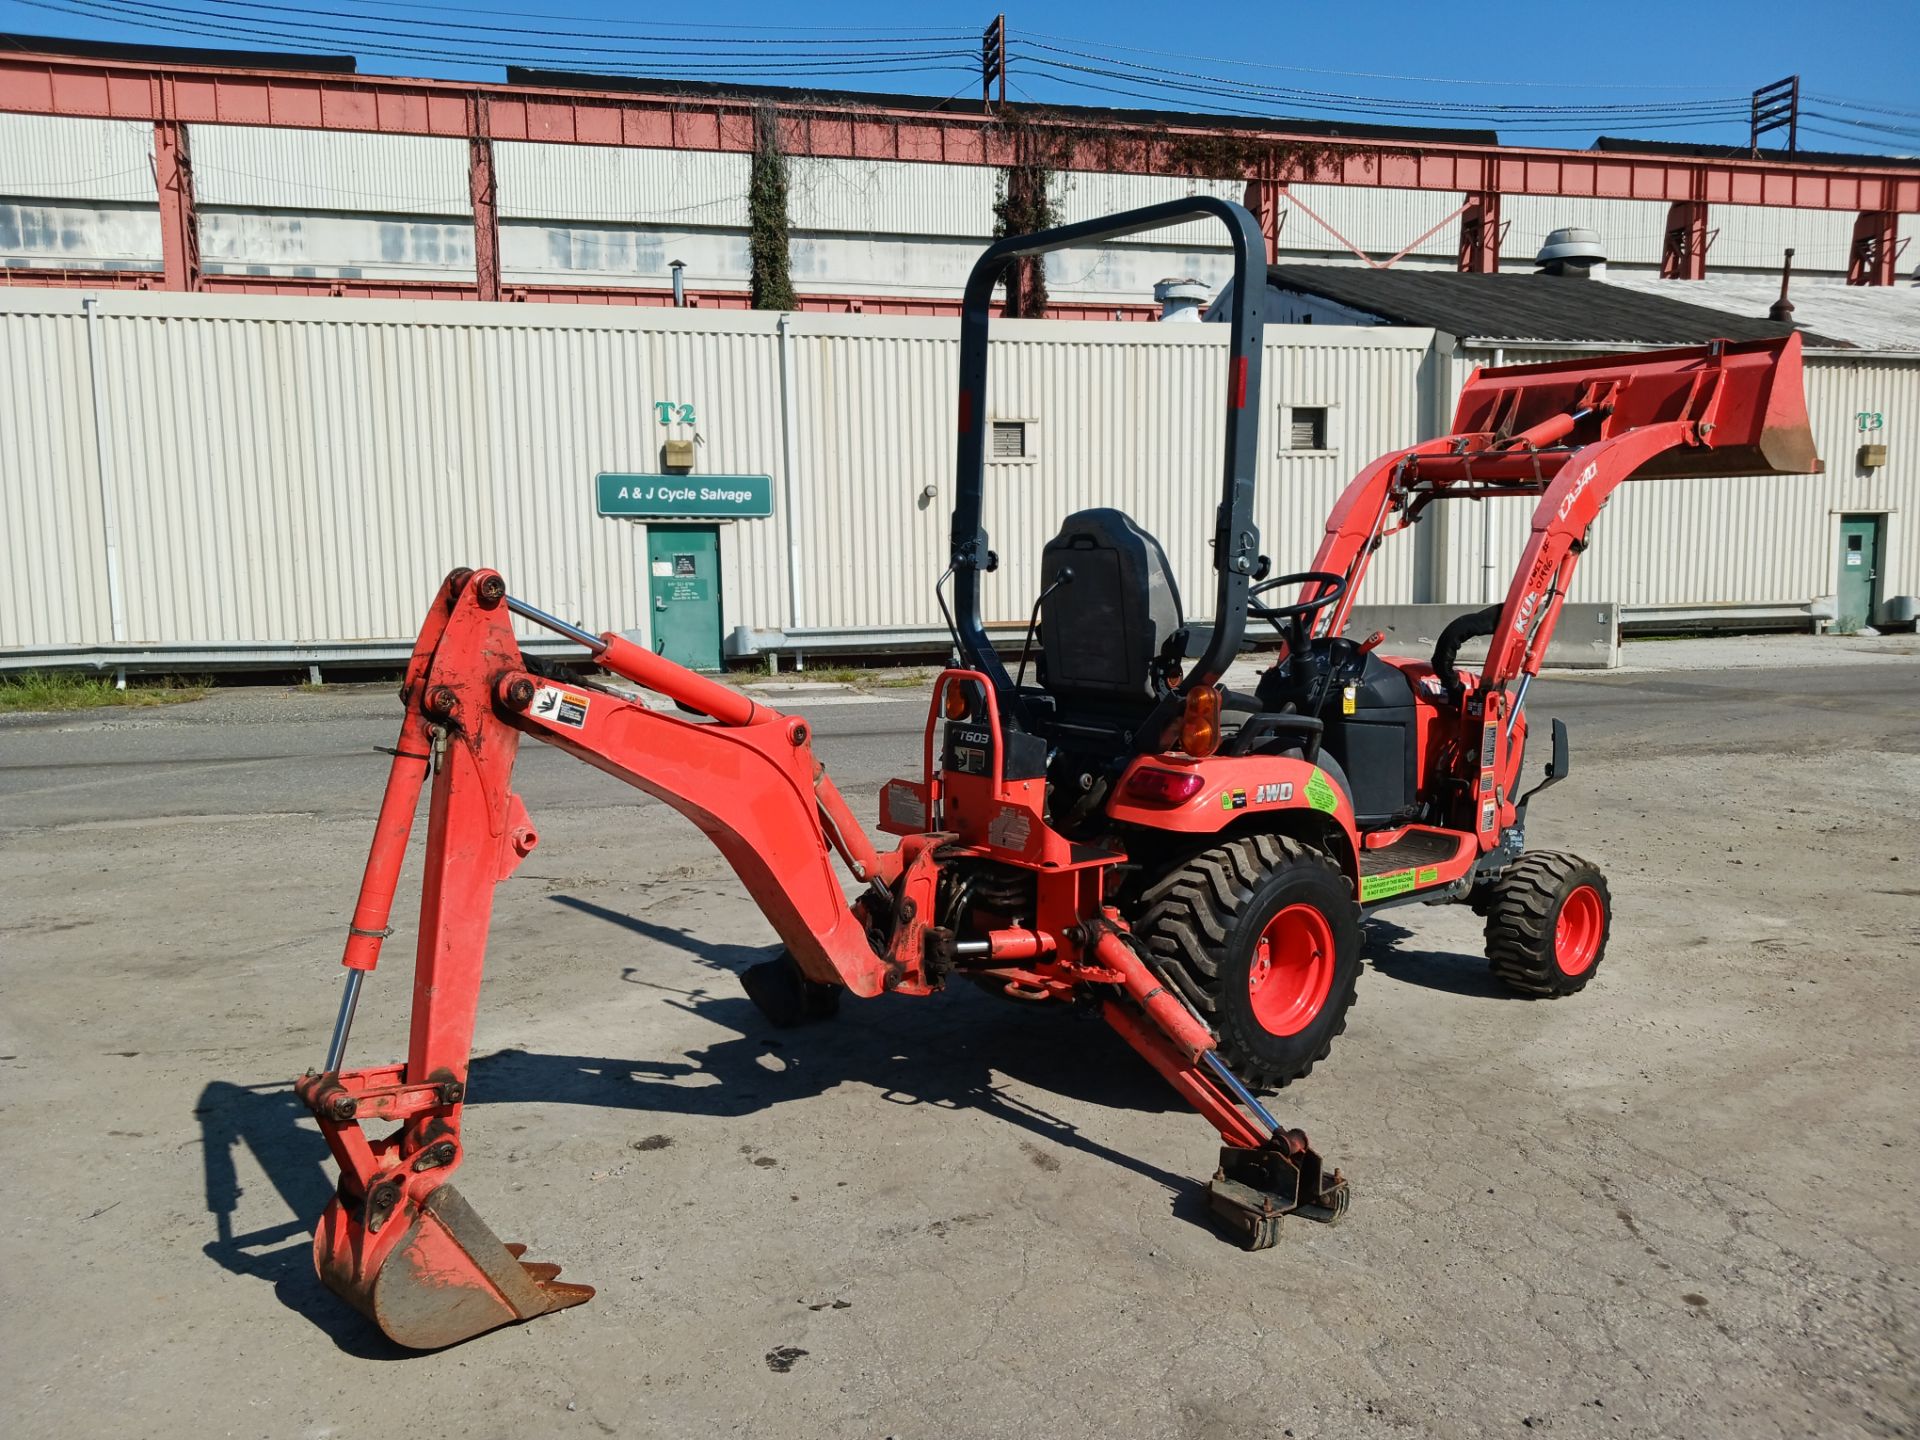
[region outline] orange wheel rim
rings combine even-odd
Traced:
[[[1596,962],[1604,928],[1604,908],[1597,891],[1591,884],[1583,884],[1570,892],[1562,903],[1555,929],[1554,959],[1560,971],[1567,976],[1576,977],[1587,973]]]
[[[1322,1012],[1332,988],[1335,948],[1331,928],[1325,916],[1314,906],[1300,902],[1281,909],[1266,926],[1257,942],[1247,982],[1250,1002],[1256,1021],[1270,1034],[1283,1037],[1299,1034]]]

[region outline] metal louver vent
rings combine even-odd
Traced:
[[[991,428],[991,456],[995,459],[1020,459],[1026,456],[1026,424],[1020,421],[994,421]]]

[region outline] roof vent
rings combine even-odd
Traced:
[[[1594,230],[1578,227],[1564,227],[1550,232],[1536,258],[1536,265],[1540,273],[1577,278],[1601,278],[1605,276],[1606,256],[1598,234]]]
[[[1791,324],[1795,308],[1789,297],[1789,287],[1791,275],[1791,265],[1796,250],[1790,247],[1785,249],[1782,269],[1780,295],[1770,307],[1768,313],[1768,319],[1772,321]]]
[[[1153,292],[1155,301],[1161,305],[1160,321],[1199,321],[1209,298],[1208,288],[1195,278],[1167,278],[1156,283]]]

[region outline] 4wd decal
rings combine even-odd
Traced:
[[[1264,783],[1257,787],[1253,803],[1260,804],[1282,803],[1292,800],[1294,788],[1291,782]]]
[[[1308,802],[1314,809],[1331,813],[1338,808],[1339,798],[1338,793],[1324,771],[1316,769],[1306,783],[1305,792]]]

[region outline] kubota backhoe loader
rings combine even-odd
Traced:
[[[1286,1213],[1331,1222],[1347,1209],[1347,1182],[1254,1093],[1305,1071],[1337,1031],[1356,978],[1362,904],[1495,893],[1520,869],[1518,776],[1525,682],[1537,669],[1583,535],[1606,491],[1637,467],[1679,451],[1742,473],[1809,461],[1794,341],[1479,374],[1465,390],[1454,436],[1403,451],[1364,472],[1336,513],[1314,573],[1269,578],[1253,516],[1262,341],[1259,229],[1241,207],[1201,196],[994,244],[973,269],[964,296],[950,619],[958,660],[936,680],[917,775],[882,790],[880,826],[899,843],[877,849],[814,757],[809,727],[613,634],[590,634],[511,596],[494,570],[454,571],[429,609],[403,683],[404,719],[344,955],[348,981],[323,1069],[297,1082],[342,1172],[314,1239],[320,1277],[403,1346],[433,1349],[591,1297],[496,1238],[456,1191],[470,1046],[494,889],[538,843],[532,820],[510,783],[521,737],[545,741],[666,802],[713,839],[786,947],[742,977],[753,1000],[778,1025],[829,1015],[841,993],[925,995],[960,977],[1021,1001],[1090,1004],[1218,1130],[1223,1144],[1208,1203],[1249,1249],[1271,1246]],[[994,284],[1010,260],[1210,216],[1227,224],[1236,262],[1211,623],[1190,627],[1160,546],[1121,513],[1100,509],[1071,516],[1044,554],[1034,683],[1008,671],[983,626],[980,577],[997,566],[982,522],[988,318]],[[1359,731],[1373,720],[1371,649],[1338,636],[1348,598],[1382,532],[1454,492],[1540,494],[1533,541],[1477,685],[1436,663],[1432,693],[1396,726],[1414,761]],[[431,784],[408,1056],[403,1064],[342,1068],[362,981],[377,962],[419,796]],[[592,683],[556,679],[525,659],[512,616],[574,639],[593,663],[704,718],[681,718]],[[1287,651],[1253,698],[1221,689],[1253,612],[1283,627]],[[1603,887],[1597,912],[1566,897],[1527,916],[1597,952],[1606,930]],[[1382,808],[1382,766],[1406,779],[1407,800]],[[1256,597],[1299,584],[1297,601],[1269,606]]]

